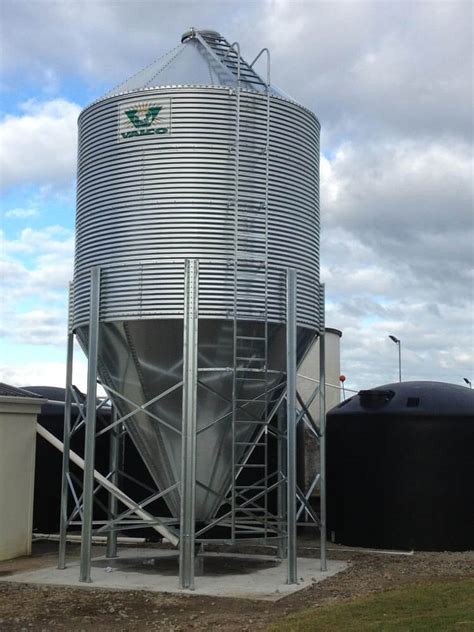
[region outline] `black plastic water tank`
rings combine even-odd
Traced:
[[[425,550],[468,550],[474,548],[474,392],[462,386],[435,382],[407,382],[390,384],[359,393],[331,410],[327,416],[327,462],[328,532],[333,541],[353,546]]]

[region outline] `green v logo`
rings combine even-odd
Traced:
[[[125,111],[125,114],[128,118],[135,128],[145,128],[150,127],[157,117],[163,106],[150,106],[144,118],[140,118],[137,109]]]

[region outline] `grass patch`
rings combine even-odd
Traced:
[[[386,591],[347,603],[328,606],[321,608],[302,611],[288,617],[268,628],[267,632],[446,632],[474,631],[474,579],[466,579],[431,583],[416,584],[402,589]]]

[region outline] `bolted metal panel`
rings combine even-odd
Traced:
[[[92,265],[100,265],[104,269],[101,320],[107,320],[182,317],[183,261],[187,256],[203,260],[201,267],[200,312],[202,317],[228,318],[233,306],[233,280],[228,261],[234,256],[234,206],[235,96],[227,89],[222,88],[157,89],[110,98],[85,109],[80,118],[74,309],[74,326],[86,324],[88,317],[88,271]],[[291,102],[272,96],[271,110],[268,229],[268,313],[270,322],[285,322],[281,278],[276,268],[290,267],[298,271],[299,284],[298,303],[299,326],[317,328],[320,309],[317,288],[319,273],[319,189],[318,185],[319,123],[307,110]],[[260,247],[258,211],[265,202],[266,99],[264,95],[241,91],[239,166],[239,213],[248,212],[248,239],[244,245],[245,253],[255,251],[257,259]],[[121,115],[127,103],[136,110],[138,101],[147,107],[151,104],[170,104],[170,134],[141,136],[119,140]],[[259,320],[261,311],[251,296],[252,284],[249,280],[250,296],[244,318]]]

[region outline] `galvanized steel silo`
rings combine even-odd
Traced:
[[[184,35],[180,46],[87,108],[80,115],[77,222],[72,326],[85,347],[88,335],[90,268],[100,265],[102,278],[100,321],[99,372],[102,382],[123,395],[116,403],[122,415],[151,400],[158,393],[171,391],[147,408],[165,424],[155,424],[148,414],[137,412],[127,427],[160,489],[170,488],[180,479],[181,441],[172,428],[180,428],[182,393],[173,387],[182,372],[183,274],[185,258],[200,259],[199,330],[198,457],[197,464],[196,519],[204,522],[215,516],[232,477],[229,439],[233,391],[232,365],[233,343],[232,324],[236,309],[237,288],[240,340],[247,339],[246,366],[255,367],[263,321],[267,322],[269,391],[274,392],[284,373],[285,335],[284,268],[295,268],[298,273],[297,315],[299,359],[321,327],[319,282],[319,122],[313,113],[265,83],[252,67],[227,50],[224,38],[212,31],[191,31]],[[236,396],[242,401],[255,399],[256,387],[248,381],[240,386]],[[179,493],[177,488],[166,497],[172,515],[179,516]],[[240,444],[252,441],[254,427],[241,427]],[[243,252],[247,268],[237,277],[235,262]],[[262,402],[249,405],[253,416],[261,414]],[[222,420],[204,432],[212,419]]]

